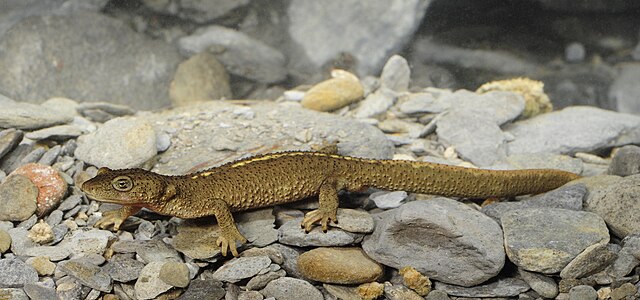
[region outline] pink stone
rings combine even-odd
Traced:
[[[57,170],[50,166],[34,163],[29,163],[18,168],[11,174],[20,174],[30,179],[38,189],[37,205],[36,214],[41,217],[47,214],[56,207],[65,196],[67,192],[67,184]]]

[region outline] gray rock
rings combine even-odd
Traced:
[[[281,253],[284,258],[284,262],[280,266],[286,271],[289,276],[297,278],[303,278],[302,274],[299,271],[297,265],[297,259],[299,255],[300,255],[302,251],[293,247],[288,246],[277,243],[269,246],[277,250]]]
[[[583,203],[583,199],[587,193],[587,188],[581,184],[571,184],[559,188],[539,195],[513,202],[496,202],[482,207],[481,212],[497,220],[498,220],[511,211],[519,209],[540,207],[541,208],[547,207],[550,208],[560,208],[578,211],[582,210]]]
[[[32,257],[43,256],[47,256],[52,261],[60,261],[66,258],[71,254],[69,249],[67,247],[59,245],[54,246],[38,246],[25,248],[22,253],[26,256]]]
[[[444,107],[445,111],[462,113],[467,116],[483,116],[497,125],[502,125],[515,119],[523,113],[525,105],[523,97],[517,93],[500,91],[495,91],[479,94],[465,90],[458,90],[452,93],[443,93],[437,98],[439,107]]]
[[[577,42],[573,42],[566,46],[565,51],[565,60],[568,62],[572,63],[576,63],[584,61],[586,54],[586,50],[583,44]]]
[[[408,63],[406,59],[399,55],[393,55],[385,64],[382,70],[380,77],[380,83],[381,87],[390,89],[397,92],[405,92],[409,89],[411,71]]]
[[[485,284],[472,287],[463,287],[445,283],[443,282],[435,282],[435,290],[444,290],[448,295],[462,297],[514,297],[530,289],[526,282],[520,279],[512,278],[505,278],[503,279],[499,279]]]
[[[4,229],[0,229],[0,254],[5,253],[9,248],[10,250],[11,241],[12,243],[11,237]]]
[[[23,138],[23,132],[19,130],[13,128],[0,131],[0,160],[8,153],[14,149]]]
[[[278,240],[278,230],[274,228],[275,217],[272,208],[266,208],[242,213],[236,215],[236,223],[240,231],[251,243],[253,245],[257,247],[264,247]]]
[[[541,296],[545,298],[555,298],[558,294],[558,286],[553,278],[538,273],[530,272],[524,270],[519,267],[518,271],[523,280],[536,292]]]
[[[428,300],[450,300],[449,296],[448,295],[445,291],[439,290],[433,290],[423,299]]]
[[[20,175],[12,175],[0,184],[0,221],[22,221],[26,220],[33,215],[36,209],[36,200],[39,192],[37,187],[33,184],[31,180],[24,176]]]
[[[398,284],[384,283],[384,295],[386,299],[393,300],[422,300],[423,298],[419,296],[416,292],[403,285]]]
[[[598,296],[595,289],[593,287],[586,285],[577,285],[579,286],[572,287],[569,292],[569,300],[594,300],[598,299]]]
[[[443,111],[448,108],[448,104],[441,101],[437,98],[431,93],[422,92],[424,93],[412,93],[408,95],[400,97],[401,101],[399,108],[402,113],[408,114],[431,113],[439,113]]]
[[[581,278],[599,272],[614,262],[617,258],[617,254],[607,243],[602,243],[600,244],[595,244],[588,247],[581,253],[574,258],[566,267],[564,267],[560,273],[560,278]]]
[[[37,163],[39,164],[51,166],[56,160],[60,154],[63,148],[59,145],[57,145],[47,150],[44,154],[38,161]]]
[[[105,123],[95,132],[82,136],[78,140],[78,147],[75,152],[75,157],[98,167],[107,167],[117,169],[134,167],[139,166],[149,160],[157,153],[156,144],[156,135],[152,125],[143,119],[135,118],[116,118]]]
[[[59,125],[42,129],[27,133],[26,137],[33,140],[43,140],[47,139],[58,140],[65,140],[77,137],[88,132],[80,127],[76,125]]]
[[[139,256],[142,261],[147,263],[154,262],[161,262],[172,261],[181,262],[182,260],[178,252],[170,246],[163,242],[162,240],[155,239],[147,241],[138,244],[136,248],[136,252]]]
[[[574,106],[553,112],[539,115],[530,119],[518,122],[506,127],[507,132],[514,136],[514,140],[508,143],[508,154],[533,153],[543,153],[570,154],[578,152],[595,152],[599,150],[634,143],[640,143],[640,116],[629,115],[587,106]]]
[[[192,281],[186,290],[184,294],[181,295],[180,299],[185,300],[200,300],[205,299],[218,300],[224,297],[226,292],[223,286],[222,282],[207,278],[208,279],[197,279]]]
[[[359,118],[371,118],[377,115],[381,114],[385,112],[395,103],[396,99],[396,94],[392,90],[385,88],[381,88],[373,93],[368,95],[364,100],[360,101],[359,105],[353,113],[354,117]]]
[[[28,295],[30,299],[36,300],[57,299],[57,296],[55,287],[45,286],[44,284],[32,283],[26,283],[23,288],[26,294]]]
[[[57,209],[63,211],[67,211],[77,206],[81,202],[82,198],[83,197],[78,194],[75,194],[71,195],[61,202]]]
[[[321,292],[308,282],[303,280],[289,277],[283,277],[272,281],[260,292],[266,297],[273,297],[279,300],[294,300],[298,299],[319,300],[323,300],[324,298]]]
[[[384,191],[382,192],[377,192],[370,195],[369,197],[375,204],[379,208],[386,209],[395,208],[401,205],[403,201],[407,198],[408,194],[404,191],[396,191],[388,192]]]
[[[222,101],[214,101],[171,110],[151,115],[146,118],[150,124],[157,124],[160,130],[173,133],[171,138],[172,146],[159,156],[159,161],[152,170],[165,174],[183,174],[195,170],[191,167],[198,165],[203,169],[237,158],[229,156],[229,149],[241,153],[256,153],[256,149],[260,149],[264,152],[278,150],[309,149],[309,146],[301,145],[291,133],[304,130],[308,130],[311,137],[310,144],[320,144],[324,141],[339,141],[338,147],[341,154],[372,158],[391,158],[393,146],[379,129],[348,118],[298,108],[291,105],[262,102],[258,104],[244,107],[229,104]]]
[[[343,246],[353,244],[361,241],[364,235],[363,234],[353,233],[338,229],[331,229],[324,233],[320,226],[316,226],[308,233],[300,226],[302,219],[298,217],[297,219],[291,220],[282,225],[278,230],[278,241],[283,244],[301,247],[314,246]]]
[[[55,209],[57,210],[53,210],[45,219],[45,222],[52,227],[53,227],[59,224],[62,220],[63,216],[63,212],[59,210]]]
[[[288,31],[294,45],[299,47],[295,53],[290,59],[290,65],[298,72],[305,74],[310,74],[344,53],[349,53],[357,62],[357,72],[362,75],[371,75],[377,72],[391,54],[399,52],[421,22],[429,2],[418,0],[389,2],[385,1],[368,1],[364,2],[355,0],[339,1],[314,2],[295,0],[290,3],[287,9],[287,14],[290,21]]]
[[[183,106],[191,104],[195,102],[219,99],[226,99],[233,98],[229,82],[229,77],[221,63],[211,54],[207,52],[202,52],[192,56],[187,60],[181,63],[177,69],[169,91],[172,102],[174,106]]]
[[[235,258],[227,262],[213,273],[212,279],[227,282],[234,283],[247,278],[257,275],[262,270],[266,268],[272,263],[268,256],[257,256],[255,257],[241,257]]]
[[[36,146],[35,148],[20,160],[20,163],[24,165],[25,164],[34,163],[40,160],[40,159],[46,152],[47,151],[44,147],[40,147]]]
[[[640,105],[638,102],[638,97],[640,97],[640,88],[635,80],[640,74],[640,63],[623,63],[618,66],[619,72],[609,89],[609,98],[614,101],[616,110],[623,113],[634,114],[640,113]]]
[[[128,282],[137,279],[141,271],[145,265],[141,262],[130,257],[126,255],[121,254],[117,254],[113,256],[103,268],[103,269],[113,280],[121,282]]]
[[[21,222],[15,227],[20,228],[30,229],[37,223],[38,219],[39,218],[35,215],[31,215],[28,219]]]
[[[141,2],[153,10],[166,14],[176,15],[182,18],[192,20],[199,23],[207,23],[231,13],[235,10],[246,5],[251,1],[247,0],[242,0],[238,1],[230,0],[180,0],[164,1],[144,0]]]
[[[102,230],[95,228],[88,227],[80,230],[76,230],[71,233],[71,235],[62,242],[62,246],[65,246],[72,253],[74,257],[80,257],[94,254],[99,256],[103,255],[109,244],[109,242],[116,238],[112,232],[106,230]]]
[[[355,233],[371,233],[375,228],[375,224],[372,216],[368,212],[360,210],[338,208],[337,217],[339,221],[338,224],[330,224],[331,227],[336,227],[348,232]]]
[[[640,174],[640,147],[633,145],[628,145],[619,149],[619,150],[612,159],[608,169],[608,174],[620,176],[627,176],[636,174]]]
[[[259,290],[264,288],[270,282],[279,278],[285,277],[287,275],[285,270],[278,270],[276,271],[271,271],[264,274],[260,274],[255,276],[248,281],[246,287],[247,290]]]
[[[142,269],[136,282],[134,287],[135,289],[135,295],[137,299],[152,299],[165,292],[172,288],[172,286],[165,283],[159,278],[159,274],[161,269],[164,262],[155,261],[149,263]]]
[[[609,241],[609,233],[604,221],[594,213],[554,208],[527,208],[529,209],[514,210],[503,216],[501,220],[504,233],[504,243],[507,255],[512,262],[525,270],[549,274],[559,272],[572,260],[586,248],[597,243],[605,243]]]
[[[175,287],[183,288],[188,286],[190,281],[190,274],[189,269],[186,264],[180,262],[168,261],[163,264],[159,273],[159,278],[165,283]]]
[[[59,262],[58,267],[61,271],[74,278],[84,285],[103,292],[110,292],[112,288],[111,284],[112,280],[109,276],[101,267],[97,266],[88,260],[80,258],[82,259],[75,259]]]
[[[14,103],[4,104],[2,110],[0,110],[0,128],[35,129],[61,124],[68,123],[72,121],[73,116],[68,115],[59,110],[45,107],[44,106],[28,103],[16,102]],[[3,57],[0,53],[0,67],[3,63]],[[0,74],[0,88],[3,84],[2,80],[4,80]]]
[[[26,294],[23,289],[19,288],[0,288],[0,295],[7,296],[8,298],[6,299],[15,300],[29,300],[29,298]]]
[[[619,237],[623,238],[631,233],[640,231],[640,221],[635,213],[640,207],[640,202],[635,200],[639,196],[640,188],[638,184],[640,181],[640,175],[632,175],[599,187],[589,187],[589,193],[584,204],[585,210],[596,213],[602,217],[610,228],[613,234]]]
[[[584,168],[584,164],[581,159],[572,157],[565,155],[558,155],[543,153],[537,153],[535,154],[522,154],[510,155],[506,157],[505,163],[508,167],[501,168],[502,164],[500,163],[491,167],[494,169],[543,169],[545,168],[562,170],[578,174],[581,174]]]
[[[22,20],[6,33],[1,43],[0,48],[5,49],[0,56],[0,68],[7,71],[0,74],[0,89],[8,91],[8,96],[20,101],[41,102],[52,96],[62,96],[73,99],[107,99],[115,103],[130,103],[141,109],[151,109],[169,105],[168,90],[169,83],[180,58],[174,47],[157,40],[148,39],[135,32],[125,23],[102,14],[84,12],[67,16],[44,16],[32,17]],[[85,43],[85,36],[91,36],[95,43]],[[69,45],[79,45],[70,49]],[[27,61],[29,67],[24,67]],[[48,47],[42,48],[43,43]],[[50,57],[56,58],[53,62]]]
[[[379,215],[381,219],[377,222],[375,232],[366,238],[362,245],[365,252],[374,260],[380,263],[397,269],[407,266],[411,266],[432,279],[465,286],[477,285],[497,275],[504,265],[504,251],[502,243],[502,232],[499,225],[492,219],[464,204],[448,198],[437,198],[427,201],[416,201],[407,203],[396,209],[385,212]]]
[[[21,287],[28,283],[34,283],[38,281],[38,275],[35,269],[29,265],[26,264],[17,258],[6,258],[4,259],[0,259],[0,270],[4,270],[0,274],[0,287],[6,288],[9,287]]]
[[[180,38],[178,42],[178,47],[182,53],[189,56],[195,53],[199,53],[207,50],[220,48],[212,51],[229,72],[236,75],[260,82],[267,83],[271,83],[282,81],[287,75],[287,71],[285,67],[286,58],[281,52],[245,34],[235,30],[216,25],[213,25],[196,30],[192,35]]]
[[[103,123],[113,118],[118,117],[127,116],[135,114],[135,110],[126,105],[121,104],[117,104],[106,102],[101,102],[87,102],[78,104],[76,108],[77,112],[90,120]]]

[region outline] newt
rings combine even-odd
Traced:
[[[237,229],[231,213],[257,208],[288,203],[318,195],[320,208],[307,213],[300,224],[308,233],[318,221],[323,231],[327,231],[329,222],[337,223],[338,194],[339,190],[358,191],[371,187],[387,190],[470,198],[497,198],[540,193],[555,189],[581,176],[569,172],[551,169],[503,170],[484,170],[417,161],[368,159],[339,155],[325,151],[291,151],[259,155],[235,161],[203,171],[177,176],[163,175],[141,169],[112,170],[104,167],[100,168],[96,176],[83,183],[81,187],[88,197],[98,201],[124,205],[121,209],[108,212],[96,223],[96,227],[118,230],[123,221],[144,207],[163,215],[189,219],[214,215],[221,231],[216,243],[225,257],[229,249],[234,256],[238,255],[236,243],[246,243],[246,239]]]

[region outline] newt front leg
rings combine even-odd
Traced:
[[[95,227],[102,229],[106,229],[112,225],[114,231],[118,231],[122,223],[130,216],[136,213],[141,210],[141,207],[129,206],[124,206],[117,210],[107,211],[103,213],[103,217],[95,223]]]
[[[233,256],[238,256],[236,241],[240,242],[242,244],[248,241],[238,230],[228,206],[224,201],[215,199],[217,200],[212,200],[214,214],[220,227],[220,235],[215,243],[221,247],[221,252],[223,256],[227,256],[227,249],[230,249]]]

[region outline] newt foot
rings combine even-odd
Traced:
[[[111,211],[103,212],[103,217],[95,223],[94,227],[97,227],[101,229],[106,229],[112,227],[112,231],[118,231],[120,227],[126,218],[122,214],[119,210],[115,210]]]
[[[338,223],[336,212],[328,212],[320,209],[316,209],[307,213],[303,219],[301,223],[301,227],[305,229],[305,232],[310,232],[314,224],[319,221],[321,225],[323,232],[327,233],[328,229],[328,224],[330,220],[334,224]]]
[[[238,228],[234,228],[229,230],[222,230],[220,235],[216,241],[216,245],[220,247],[222,255],[225,256],[227,255],[227,250],[230,249],[233,256],[236,257],[238,256],[238,253],[236,245],[236,240],[242,244],[246,243],[247,239],[236,229]]]

